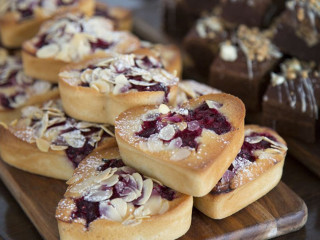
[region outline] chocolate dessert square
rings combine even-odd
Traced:
[[[199,17],[205,12],[211,12],[213,8],[217,5],[220,0],[209,0],[211,1],[205,0],[163,0],[164,18],[164,29],[169,35],[180,39],[184,37],[188,32],[194,24]]]
[[[210,68],[210,72],[209,83],[210,85],[223,91],[238,96],[245,104],[247,110],[253,112],[259,110],[261,107],[262,96],[267,86],[270,71],[271,72],[281,56],[281,54],[271,42],[268,36],[269,32],[261,32],[256,28],[251,29],[243,25],[241,25],[231,38],[220,45],[220,51],[219,56],[215,59]]]
[[[302,63],[295,59],[290,59],[281,64],[281,73],[271,73],[271,82],[266,93],[263,98],[263,121],[265,125],[272,127],[281,134],[299,139],[306,142],[315,142],[319,128],[320,85],[320,72],[316,70],[312,70],[311,64]]]
[[[193,27],[185,38],[183,44],[183,46],[191,60],[193,66],[197,72],[206,77],[209,75],[209,69],[212,62],[219,52],[219,47],[220,43],[224,41],[228,38],[229,34],[220,18],[216,16],[210,15],[198,20],[194,27]]]
[[[286,11],[278,18],[276,26],[276,32],[274,38],[274,42],[283,52],[303,60],[320,62],[320,4],[318,0],[314,1],[298,0],[292,0],[287,2],[287,6]]]
[[[267,27],[270,23],[274,16],[278,14],[284,7],[284,0],[221,0],[221,17],[226,21],[232,24],[244,24],[251,27],[257,26],[258,27]]]

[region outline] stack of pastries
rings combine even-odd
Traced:
[[[53,0],[33,1],[7,1],[0,19],[0,23],[7,27],[6,18],[17,15],[20,34],[32,27],[34,34],[26,39],[15,31],[21,41],[13,46],[7,43],[8,33],[2,33],[2,43],[6,48],[21,47],[22,55],[4,49],[0,51],[0,149],[2,160],[19,169],[43,176],[67,180],[68,188],[58,205],[56,215],[61,239],[176,239],[187,232],[191,224],[193,205],[210,218],[221,219],[234,214],[266,194],[280,181],[287,149],[285,141],[273,130],[255,125],[244,125],[245,107],[242,101],[236,97],[192,80],[181,81],[181,55],[175,46],[145,43],[128,31],[131,24],[129,11],[122,9],[113,9],[93,1],[63,0],[57,1],[54,10],[47,11],[48,5],[53,4]]]

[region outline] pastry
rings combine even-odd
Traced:
[[[92,15],[94,8],[94,0],[19,0],[2,0],[0,8],[0,31],[1,41],[4,46],[10,48],[20,48],[23,42],[33,37],[38,31],[43,22],[55,16],[68,12],[81,12],[87,15]]]
[[[113,27],[112,21],[102,17],[88,17],[78,14],[67,14],[48,22],[42,26],[38,34],[30,40],[26,41],[23,45],[23,50],[22,54],[23,60],[23,64],[26,75],[42,79],[53,82],[58,82],[58,74],[61,68],[70,63],[78,62],[87,58],[93,58],[99,56],[105,56],[114,53],[129,53],[140,47],[140,43],[138,38],[127,32],[112,31]]]
[[[160,59],[166,70],[180,78],[182,75],[182,59],[180,51],[178,47],[174,45],[153,44],[149,42],[143,41],[141,43],[141,48],[135,51],[134,52],[134,53],[139,54],[149,54],[150,50],[154,56]]]
[[[121,156],[125,163],[136,168],[144,174],[158,179],[168,186],[180,192],[194,196],[202,196],[210,192],[232,162],[240,149],[244,136],[244,124],[245,108],[240,99],[228,94],[210,94],[189,101],[178,108],[170,108],[163,104],[159,106],[145,106],[130,109],[120,114],[116,120],[115,133]]]
[[[302,62],[296,59],[287,59],[283,64],[282,62],[280,72],[272,73],[271,76],[271,82],[263,98],[263,123],[268,126],[273,128],[281,134],[299,139],[305,142],[315,142],[319,135],[319,117],[320,95],[320,72],[314,68],[313,64]]]
[[[67,183],[69,186],[63,198],[59,203],[56,211],[56,215],[61,240],[73,239],[84,240],[92,240],[99,239],[103,240],[142,239],[148,240],[157,239],[164,239],[168,240],[178,238],[187,232],[191,224],[192,204],[192,197],[177,192],[148,177],[144,176],[131,167],[125,166],[121,159],[117,148],[110,149],[101,149],[91,155],[80,164],[73,176]]]
[[[183,46],[191,60],[192,60],[192,64],[197,72],[198,72],[203,76],[208,76],[211,63],[219,53],[219,48],[220,44],[226,40],[230,36],[229,32],[226,28],[221,18],[216,15],[211,14],[198,19],[194,27],[192,28],[184,39]]]
[[[124,31],[131,31],[132,29],[132,15],[131,11],[125,8],[119,7],[110,7],[105,4],[101,2],[97,2],[95,8],[94,16],[101,16],[110,19],[114,22],[116,31],[117,30]]]
[[[287,2],[286,9],[279,18],[276,23],[276,27],[274,39],[274,42],[283,52],[303,60],[310,61],[316,61],[320,64],[320,14],[319,1],[291,0]]]
[[[22,109],[20,118],[12,122],[7,128],[0,126],[0,146],[2,159],[7,163],[17,168],[33,173],[49,177],[66,180],[70,178],[75,168],[79,163],[83,159],[96,148],[110,146],[114,146],[115,142],[111,126],[86,122],[76,120],[67,116],[62,109],[62,105],[60,100],[55,100],[44,103],[40,106],[28,106]]]
[[[38,103],[43,102],[58,96],[58,85],[34,79],[26,76],[23,71],[22,66],[21,58],[19,54],[11,55],[4,49],[0,47],[0,122],[7,124],[16,118],[19,114],[20,108],[24,106]]]
[[[244,24],[251,27],[268,27],[273,17],[280,13],[284,9],[285,1],[283,0],[220,0],[221,17],[230,24],[235,25]]]
[[[247,125],[245,128],[245,139],[240,151],[226,172],[209,194],[203,197],[194,199],[196,208],[208,216],[215,219],[221,219],[229,216],[239,211],[263,196],[275,187],[281,179],[283,167],[287,149],[285,141],[275,132],[268,128],[262,127],[255,125]]]
[[[269,35],[270,31],[261,32],[256,28],[249,28],[243,25],[241,25],[230,39],[221,44],[219,55],[213,62],[210,69],[210,77],[209,81],[210,85],[223,91],[224,92],[236,95],[245,103],[247,110],[253,112],[261,109],[262,96],[267,86],[270,72],[272,71],[282,55],[278,50],[271,42]]]
[[[221,91],[217,89],[211,87],[205,84],[198,82],[194,80],[184,80],[179,82],[178,87],[178,91],[176,101],[176,106],[180,106],[191,99],[196,98],[200,96],[206,95],[214,93],[221,93]]]
[[[115,118],[123,111],[136,106],[158,104],[165,102],[172,104],[174,103],[177,91],[178,78],[166,71],[160,61],[153,57],[148,55],[138,55],[131,54],[127,55],[119,55],[109,58],[91,60],[78,64],[71,65],[66,68],[60,74],[59,88],[64,108],[69,115],[75,118],[87,121],[114,124]]]

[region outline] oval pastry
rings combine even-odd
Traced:
[[[96,148],[115,145],[115,140],[113,137],[113,132],[111,126],[80,121],[74,119],[67,116],[62,109],[62,105],[60,100],[55,100],[47,102],[40,106],[28,106],[22,109],[21,117],[13,122],[6,128],[0,126],[0,135],[1,157],[6,163],[23,170],[41,175],[65,180],[70,178],[76,166],[90,153]]]
[[[87,157],[79,166],[76,170],[72,178],[67,182],[69,186],[63,198],[59,203],[56,212],[56,218],[58,222],[59,231],[61,240],[70,239],[88,240],[101,239],[116,240],[129,239],[165,239],[169,240],[178,238],[187,232],[191,224],[192,204],[192,197],[177,192],[163,185],[159,182],[141,174],[134,169],[125,165],[122,161],[117,148],[111,149],[101,149]]]
[[[266,194],[276,186],[281,179],[283,167],[287,149],[285,141],[275,132],[268,128],[255,125],[245,125],[245,139],[240,151],[232,163],[217,184],[210,193],[203,197],[199,198],[195,198],[195,206],[202,212],[208,216],[215,219],[219,219],[227,217],[237,212],[252,203]]]
[[[129,53],[140,47],[140,42],[137,37],[128,32],[113,31],[113,22],[106,18],[97,16],[91,17],[86,17],[80,14],[68,14],[56,18],[44,24],[37,35],[23,44],[23,50],[22,54],[25,73],[29,76],[36,77],[49,81],[57,82],[59,70],[68,63],[78,62],[85,59],[100,56],[107,56],[113,53]]]
[[[50,0],[1,0],[0,17],[0,31],[1,41],[4,46],[10,48],[17,48],[21,47],[22,43],[36,35],[42,23],[55,16],[68,12],[81,12],[89,16],[93,14],[95,0],[62,0],[58,1]]]
[[[102,59],[89,60],[81,63],[68,66],[60,74],[59,88],[64,108],[69,115],[75,118],[87,121],[107,123],[114,124],[115,118],[122,112],[133,107],[144,105],[160,104],[164,102],[173,103],[175,99],[177,90],[178,78],[166,71],[162,63],[151,55],[134,55],[136,54],[122,55],[119,54],[113,57]]]
[[[237,154],[243,141],[245,108],[240,99],[228,94],[210,94],[189,101],[178,108],[171,109],[163,104],[159,106],[145,106],[130,109],[120,114],[116,120],[115,129],[115,134],[122,158],[125,163],[136,168],[143,173],[160,180],[166,185],[180,192],[194,196],[202,196],[208,193],[216,184],[232,162]]]
[[[25,75],[22,68],[22,63],[20,55],[18,54],[10,56],[5,49],[0,48],[0,122],[5,124],[9,124],[13,120],[19,116],[20,108],[28,105],[40,103],[54,98],[58,96],[58,85],[39,80],[34,79]]]

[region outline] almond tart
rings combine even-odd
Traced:
[[[213,88],[203,83],[198,82],[194,80],[184,80],[179,82],[178,86],[178,90],[176,102],[176,106],[180,106],[191,99],[210,94],[221,93],[221,91],[215,88]]]
[[[210,193],[203,197],[194,199],[196,208],[208,216],[215,219],[221,219],[229,216],[237,212],[252,203],[266,194],[276,186],[281,179],[285,157],[287,151],[286,142],[274,131],[268,128],[255,125],[245,125],[245,138],[240,151],[232,163],[217,184]]]
[[[244,123],[245,109],[241,100],[231,95],[225,94],[210,94],[189,101],[178,108],[170,108],[163,104],[159,106],[144,106],[130,109],[120,114],[116,120],[115,133],[121,156],[125,163],[136,168],[144,174],[160,180],[166,185],[180,192],[194,196],[203,196],[210,192],[228,168],[241,148],[244,136]]]
[[[16,118],[19,114],[20,108],[24,106],[43,102],[56,97],[59,95],[58,90],[58,85],[39,80],[34,79],[26,76],[23,71],[22,63],[21,58],[19,54],[11,55],[4,49],[0,47],[0,122],[7,124]]]
[[[10,48],[20,48],[23,42],[35,36],[43,22],[55,16],[68,12],[81,12],[87,15],[92,15],[94,10],[94,0],[2,0],[0,8],[0,31],[1,41],[4,46]]]
[[[58,74],[61,68],[70,63],[78,62],[88,58],[94,58],[98,56],[107,56],[113,53],[129,53],[140,47],[140,40],[129,32],[121,31],[113,31],[114,26],[112,21],[105,18],[97,16],[91,17],[87,17],[81,14],[68,14],[56,18],[42,25],[38,34],[33,38],[27,41],[23,45],[23,49],[22,54],[25,73],[29,76],[39,78],[53,82],[58,82]]]
[[[116,30],[125,31],[131,31],[132,29],[132,20],[133,22],[132,14],[130,10],[122,7],[111,7],[106,4],[101,2],[97,2],[95,8],[94,16],[102,16],[106,18],[110,19],[114,22],[115,28]]]
[[[113,57],[85,61],[81,63],[68,66],[59,74],[60,79],[59,84],[59,88],[64,108],[69,115],[75,118],[87,121],[114,124],[115,118],[122,112],[133,107],[144,105],[160,104],[166,102],[170,104],[174,103],[177,91],[178,78],[166,71],[160,61],[149,55],[141,55],[129,54],[121,55],[119,54]]]
[[[117,148],[110,149],[101,149],[93,153],[80,163],[79,167],[75,171],[73,176],[67,183],[69,186],[63,198],[59,203],[56,212],[56,216],[61,240],[77,239],[78,240],[93,240],[97,239],[104,240],[130,240],[138,239],[143,240],[164,239],[168,240],[178,238],[187,232],[191,224],[192,206],[192,197],[177,192],[163,185],[157,181],[141,174],[134,169],[125,165],[122,161]]]
[[[60,100],[52,100],[39,106],[28,106],[22,109],[20,118],[12,122],[8,127],[0,126],[0,150],[2,159],[7,163],[17,168],[33,173],[49,177],[66,180],[70,178],[76,166],[90,153],[96,148],[108,146],[114,146],[116,142],[113,136],[112,126],[79,121],[67,116],[62,109],[62,105]]]

